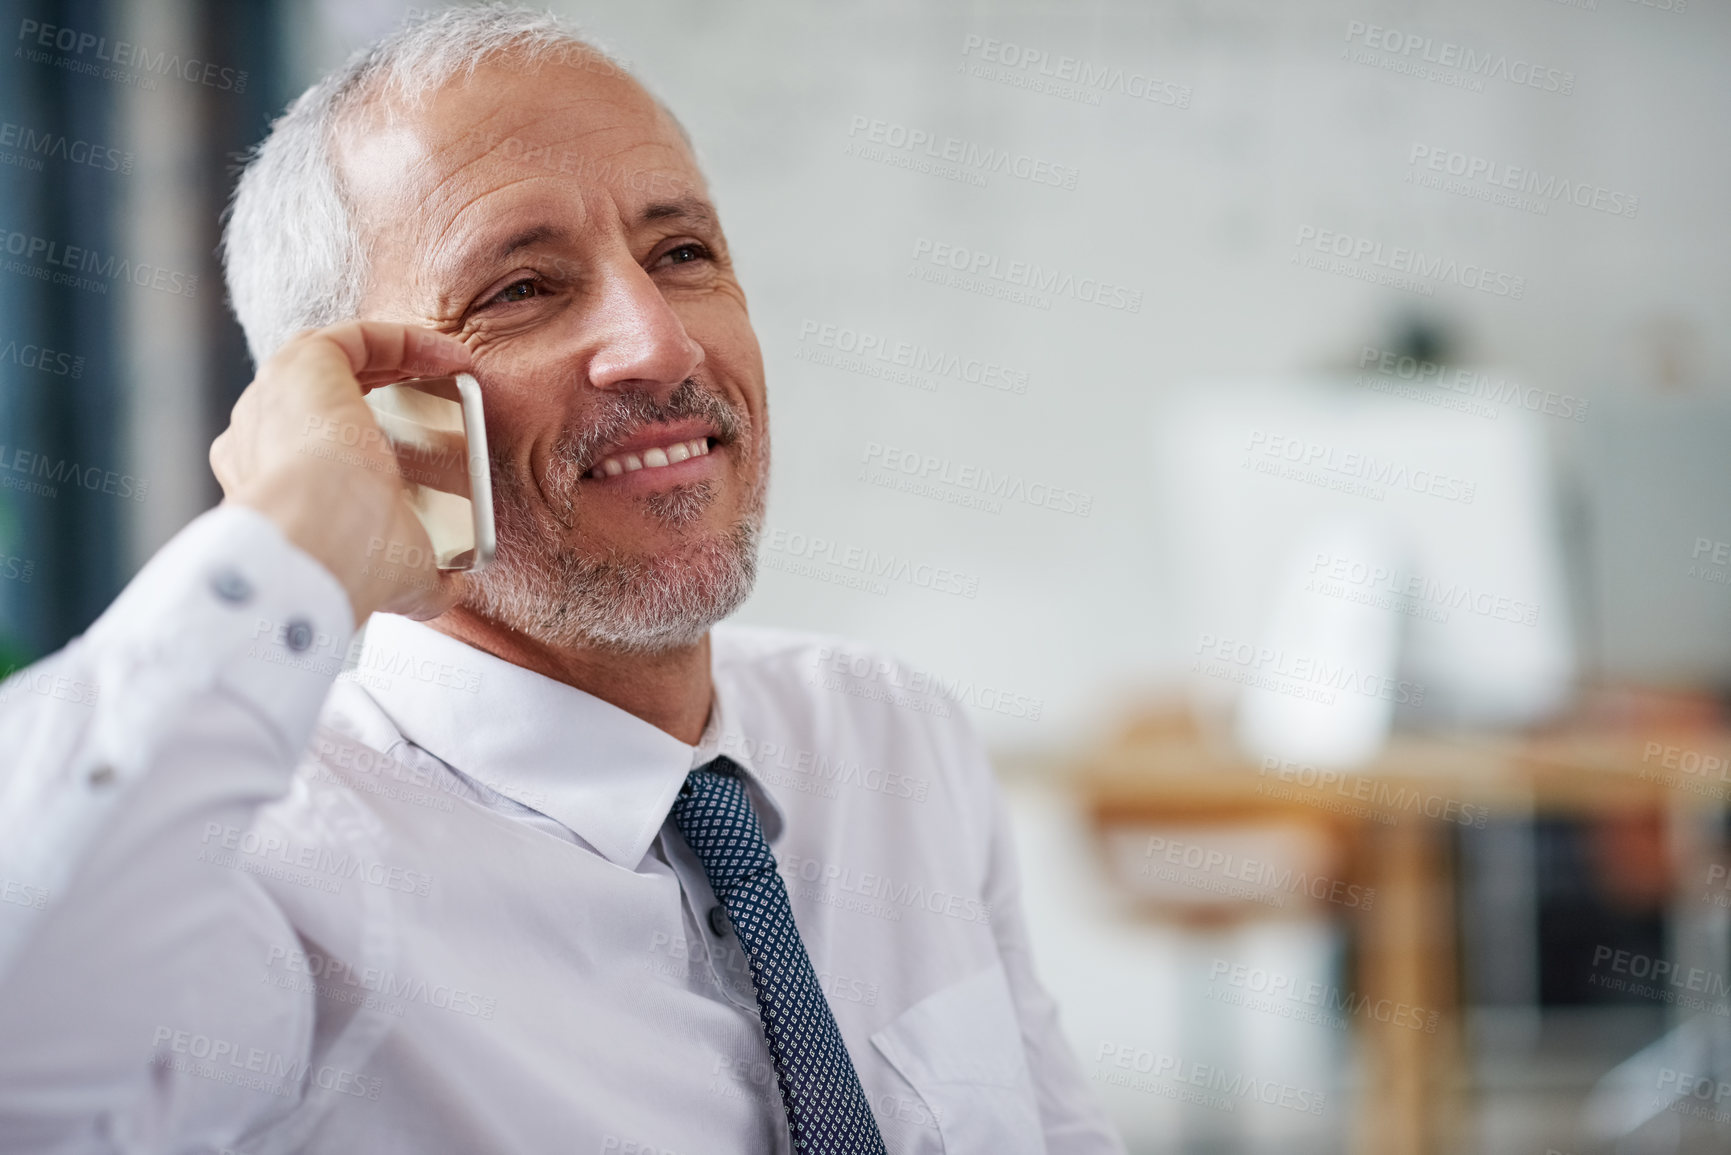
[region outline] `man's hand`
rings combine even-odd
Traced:
[[[441,613],[461,596],[464,578],[435,568],[429,539],[406,500],[397,461],[362,396],[368,389],[415,377],[454,373],[470,367],[469,351],[458,340],[424,329],[395,323],[351,321],[299,334],[267,359],[231,411],[231,425],[211,444],[210,464],[228,500],[256,509],[274,521],[288,538],[327,567],[347,591],[358,627],[376,609],[425,619]],[[417,559],[418,566],[403,565],[401,558]]]

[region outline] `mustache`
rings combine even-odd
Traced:
[[[692,419],[704,420],[714,427],[719,444],[730,444],[740,439],[749,427],[749,419],[728,403],[723,397],[688,376],[664,400],[642,391],[610,393],[596,404],[585,426],[562,435],[553,452],[560,466],[582,476],[601,460],[607,448],[647,425]]]

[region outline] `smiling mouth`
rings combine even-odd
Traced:
[[[683,462],[695,457],[709,455],[718,440],[713,436],[671,441],[665,444],[629,451],[617,452],[602,459],[585,475],[596,480],[642,470],[654,470]]]

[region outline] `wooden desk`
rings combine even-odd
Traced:
[[[1316,905],[1355,920],[1357,995],[1439,1012],[1436,1034],[1357,1015],[1367,1081],[1354,1135],[1354,1149],[1369,1155],[1423,1155],[1457,1148],[1464,1093],[1450,828],[1493,815],[1565,814],[1583,817],[1658,812],[1669,823],[1690,811],[1721,807],[1731,795],[1731,768],[1708,760],[1731,752],[1731,735],[1701,710],[1668,710],[1619,726],[1574,724],[1536,735],[1398,735],[1374,764],[1355,771],[1338,772],[1244,757],[1218,742],[1207,742],[1184,717],[1168,714],[1145,717],[1071,768],[1086,807],[1102,833],[1125,826],[1213,826],[1281,821],[1320,827],[1336,842],[1348,879],[1377,889],[1370,911]],[[1678,751],[1696,751],[1694,771],[1665,768],[1690,762]]]

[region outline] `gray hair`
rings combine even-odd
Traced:
[[[354,54],[346,64],[299,95],[250,155],[236,187],[223,229],[222,252],[230,301],[256,365],[298,331],[354,317],[364,296],[369,254],[333,158],[335,135],[345,118],[382,99],[417,105],[426,95],[494,58],[509,55],[529,66],[576,61],[622,73],[622,66],[594,44],[578,36],[553,13],[498,3],[421,14],[381,41]]]

